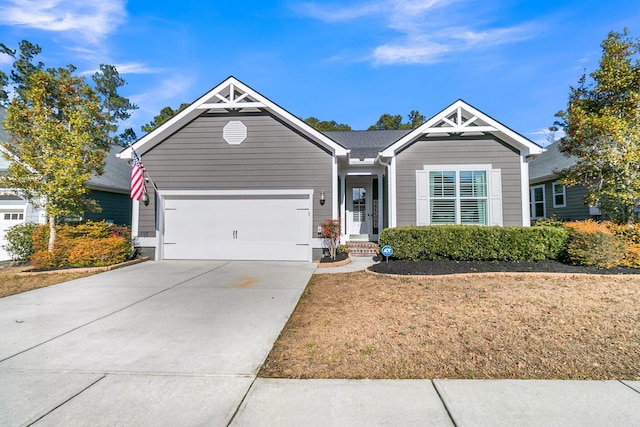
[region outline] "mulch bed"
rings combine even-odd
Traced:
[[[335,259],[334,259],[329,256],[325,256],[318,261],[322,264],[327,263],[333,263],[342,261],[347,259],[349,254],[345,253],[337,253]]]
[[[439,275],[494,272],[500,272],[517,273],[521,272],[591,274],[617,275],[624,274],[640,274],[640,269],[617,267],[610,269],[600,269],[592,267],[568,265],[552,260],[547,260],[538,262],[516,261],[459,261],[444,259],[434,260],[413,261],[405,260],[395,260],[383,261],[368,268],[372,271],[379,273],[405,275]]]

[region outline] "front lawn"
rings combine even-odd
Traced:
[[[379,276],[364,272],[344,274],[315,275],[260,372],[261,377],[308,378],[429,378],[598,379],[640,380],[640,276],[493,274],[452,277],[441,276],[418,278]]]
[[[97,272],[70,272],[50,274],[41,273],[37,274],[30,274],[26,276],[17,275],[19,273],[31,269],[30,265],[25,267],[12,267],[0,268],[0,297],[3,297],[31,290],[56,284],[95,274]]]

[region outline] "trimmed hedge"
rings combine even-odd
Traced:
[[[393,257],[397,259],[422,260],[447,259],[460,260],[499,261],[503,260],[526,261],[541,261],[545,259],[557,259],[564,249],[568,239],[569,231],[560,227],[516,227],[445,225],[439,226],[408,226],[386,229],[381,232],[380,245],[390,245],[393,249]]]

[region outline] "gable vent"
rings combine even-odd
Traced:
[[[247,135],[247,129],[245,125],[240,121],[230,121],[224,126],[223,131],[223,137],[226,142],[231,145],[239,145],[246,139]]]

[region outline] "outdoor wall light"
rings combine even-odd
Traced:
[[[324,205],[326,200],[325,197],[325,191],[323,190],[321,190],[320,193],[319,201],[320,205]]]
[[[144,204],[146,206],[150,205],[149,204],[149,197],[146,191],[145,193],[143,193],[141,200]]]

